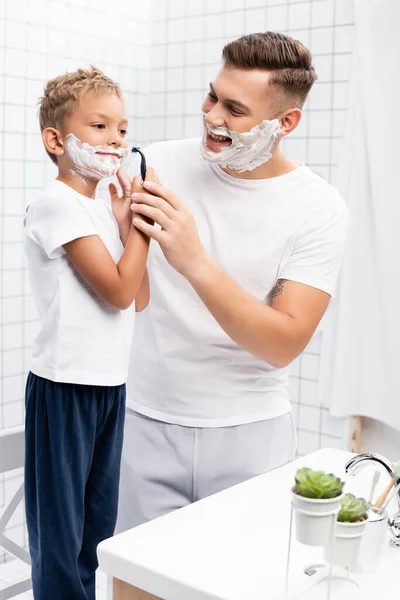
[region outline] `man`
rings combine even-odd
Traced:
[[[295,456],[296,441],[287,389],[287,366],[304,350],[327,308],[336,281],[345,238],[348,211],[336,190],[305,167],[286,158],[280,150],[279,141],[295,129],[301,118],[301,109],[316,77],[308,50],[300,43],[279,33],[250,34],[224,46],[223,65],[204,102],[204,138],[156,143],[147,148],[147,163],[154,167],[164,187],[145,182],[146,193],[133,195],[132,211],[149,219],[133,219],[138,228],[153,239],[148,264],[151,289],[150,305],[137,319],[132,353],[121,478],[118,531],[126,530],[245,480],[285,464]],[[125,597],[136,598],[134,590]]]

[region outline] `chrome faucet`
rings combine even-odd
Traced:
[[[353,476],[360,472],[365,467],[372,464],[380,464],[386,471],[391,479],[395,475],[394,471],[395,465],[390,461],[381,455],[370,453],[362,453],[351,458],[345,466],[346,473]],[[388,519],[388,526],[391,532],[392,536],[389,542],[392,547],[400,548],[400,486],[398,486],[396,494],[399,510],[393,517]]]

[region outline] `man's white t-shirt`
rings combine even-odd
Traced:
[[[266,305],[271,303],[270,294],[279,278],[297,281],[332,294],[337,277],[344,245],[347,220],[347,208],[336,190],[304,165],[283,176],[264,180],[248,180],[235,178],[225,173],[219,166],[208,164],[200,155],[200,138],[152,144],[146,151],[147,163],[155,169],[163,185],[175,193],[194,215],[202,244],[215,261],[255,298]],[[139,413],[166,422],[197,427],[231,426],[278,417],[290,411],[287,369],[277,369],[246,351],[231,340],[206,308],[186,279],[169,265],[157,243],[152,242],[148,262],[151,290],[150,304],[143,312],[137,315],[128,382],[128,406]]]
[[[111,309],[93,292],[75,269],[62,246],[76,238],[99,235],[116,263],[124,252],[117,225],[109,205],[98,199],[94,200],[78,193],[60,181],[55,180],[43,190],[40,196],[30,207],[27,218],[25,245],[32,291],[36,301],[41,319],[41,328],[34,344],[31,366],[31,371],[38,376],[57,382],[105,386],[116,386],[126,382],[133,331],[134,315],[134,304],[126,311]]]

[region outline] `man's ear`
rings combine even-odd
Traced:
[[[57,129],[51,127],[45,128],[42,133],[42,139],[45,147],[48,152],[57,156],[61,156],[64,152],[64,146],[62,137],[61,132]]]
[[[292,108],[286,110],[283,116],[280,120],[280,129],[278,133],[278,137],[284,137],[293,131],[298,125],[302,117],[302,113],[301,109],[297,108]]]

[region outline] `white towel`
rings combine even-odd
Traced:
[[[399,105],[400,91],[398,81],[400,50],[400,2],[396,0],[355,0],[355,38],[346,130],[339,164],[337,185],[350,207],[350,223],[349,240],[341,275],[337,297],[332,304],[329,320],[323,335],[320,391],[322,403],[329,406],[333,416],[363,415],[376,419],[400,430],[400,112]]]

